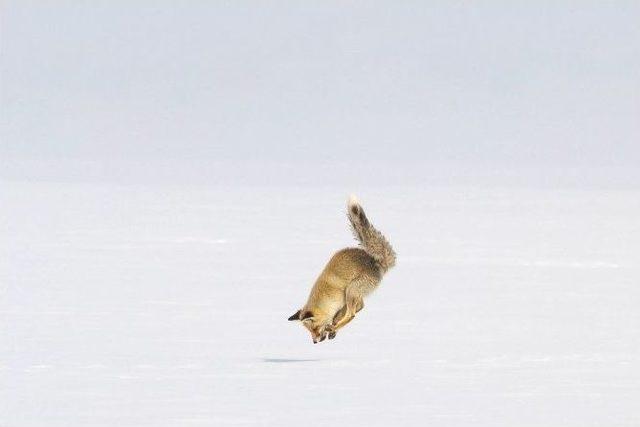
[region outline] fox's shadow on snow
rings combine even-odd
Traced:
[[[317,362],[321,360],[322,359],[300,359],[278,358],[261,358],[262,362],[267,363],[290,363],[311,362]]]

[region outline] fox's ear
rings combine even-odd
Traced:
[[[310,311],[306,311],[300,316],[300,320],[305,320],[313,317],[313,313]]]
[[[300,310],[299,310],[287,319],[290,321],[300,320]]]

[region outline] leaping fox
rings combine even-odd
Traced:
[[[335,338],[337,331],[351,321],[364,306],[363,298],[376,289],[385,273],[395,265],[396,255],[390,244],[380,231],[372,226],[355,196],[351,196],[348,202],[348,216],[355,238],[361,243],[359,248],[344,248],[333,255],[316,281],[305,305],[287,319],[291,321],[300,320],[310,333],[314,344],[322,341],[327,338],[331,339]]]

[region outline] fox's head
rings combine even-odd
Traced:
[[[325,331],[326,327],[326,322],[323,320],[315,316],[313,312],[306,310],[299,310],[287,319],[290,321],[301,321],[303,325],[310,333],[314,344],[323,341],[327,336]]]

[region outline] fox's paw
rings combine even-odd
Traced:
[[[330,324],[325,327],[325,333],[326,333],[328,338],[330,339],[334,339],[336,335],[337,331],[335,330],[335,326],[332,324]]]

